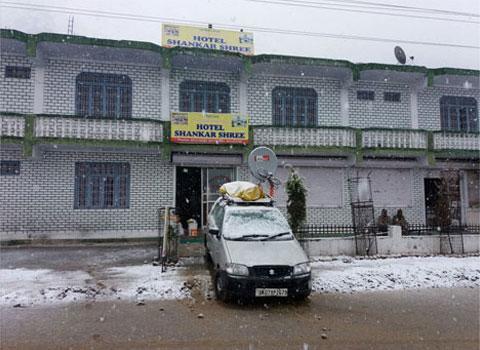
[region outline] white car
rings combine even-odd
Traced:
[[[218,199],[213,206],[208,217],[208,229],[205,239],[206,257],[212,261],[215,272],[215,291],[218,299],[225,301],[234,298],[273,297],[290,297],[298,299],[305,299],[311,293],[311,271],[308,258],[293,234],[285,218],[279,210],[273,206],[273,202],[269,198],[250,202],[227,196]]]

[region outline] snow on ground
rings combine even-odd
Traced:
[[[480,287],[480,259],[476,257],[411,257],[376,259],[354,259],[350,257],[339,257],[334,259],[330,258],[325,259],[319,258],[312,259],[313,291],[319,293],[346,293],[417,288]]]
[[[178,273],[179,268],[169,269],[161,274],[161,268],[150,265],[140,265],[136,266],[110,268],[96,273],[88,273],[84,271],[66,271],[15,269],[0,269],[0,305],[11,305],[22,306],[102,300],[132,300],[141,301],[149,299],[180,299],[190,296],[190,290],[184,286],[185,277]]]
[[[161,273],[161,268],[147,264],[121,267],[102,268],[86,271],[62,271],[43,269],[0,269],[0,305],[16,306],[45,305],[75,302],[86,302],[112,300],[131,300],[135,302],[157,299],[180,299],[192,297],[192,288],[196,288],[202,296],[209,295],[211,288],[211,278],[209,272],[199,264],[193,271],[181,263],[176,266],[168,268],[166,272]],[[348,293],[416,288],[480,287],[480,259],[476,257],[416,257],[365,259],[357,259],[349,257],[323,258],[312,258],[313,293]]]

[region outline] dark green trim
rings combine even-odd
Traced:
[[[253,64],[260,63],[289,64],[303,65],[312,66],[332,66],[340,68],[345,68],[352,69],[354,64],[346,60],[340,60],[320,58],[305,57],[295,56],[275,55],[269,54],[260,54],[262,55],[249,56]]]
[[[96,117],[88,117],[73,115],[67,115],[47,114],[36,114],[35,117],[42,117],[63,118],[79,120],[95,120],[114,121],[137,122],[150,122],[159,124],[163,124],[166,122],[165,121],[157,119],[143,118],[118,118]]]
[[[167,69],[171,69],[172,67],[172,52],[170,51],[164,50],[162,58],[162,68]]]
[[[246,147],[247,146],[239,145],[227,145],[203,144],[183,144],[171,143],[171,152],[179,152],[200,153],[235,154],[243,154]]]
[[[14,112],[4,111],[0,111],[0,115],[9,116],[25,117],[28,115],[26,114]]]
[[[432,151],[434,148],[434,141],[433,134],[430,130],[427,134],[427,150],[428,148],[427,157],[427,161],[430,166],[436,165],[435,164],[435,156],[433,152]]]
[[[3,144],[23,144],[24,142],[24,138],[22,137],[4,136],[3,135],[0,139],[0,145]]]
[[[356,65],[359,72],[369,70],[378,70],[393,71],[402,72],[417,73],[421,73],[426,75],[429,69],[423,66],[400,65],[396,65],[376,63],[362,63]]]
[[[50,42],[74,44],[131,49],[146,50],[155,52],[161,54],[164,61],[163,68],[171,68],[171,57],[174,55],[183,55],[213,57],[226,57],[237,58],[243,62],[244,67],[259,63],[286,64],[347,68],[351,70],[353,79],[355,81],[359,80],[361,71],[370,70],[379,70],[403,72],[424,73],[428,78],[429,87],[432,85],[434,76],[447,74],[475,76],[480,76],[480,70],[452,68],[443,68],[429,69],[423,66],[399,65],[395,65],[375,63],[369,63],[355,64],[346,60],[341,60],[306,57],[279,55],[272,55],[264,54],[253,56],[246,56],[236,53],[218,50],[210,50],[206,49],[177,47],[171,48],[165,48],[155,44],[147,42],[136,41],[103,39],[80,36],[51,33],[27,34],[16,30],[4,29],[0,29],[0,38],[11,39],[21,41],[26,43],[27,55],[33,57],[36,55],[36,47],[39,42]]]
[[[434,134],[438,134],[455,135],[480,135],[480,131],[474,131],[468,132],[460,131],[442,130],[436,130],[431,132]]]
[[[374,147],[370,148],[363,148],[363,155],[390,155],[413,156],[417,156],[426,155],[427,153],[427,149],[415,149],[411,148],[409,149],[387,148],[377,148]]]
[[[451,158],[452,156],[461,158],[465,158],[465,160],[470,160],[474,159],[476,160],[480,159],[480,151],[476,150],[468,150],[446,149],[438,149],[431,152],[437,157],[435,158],[442,157]]]
[[[356,144],[355,151],[356,163],[360,165],[363,161],[363,146],[362,148],[363,142],[363,137],[362,130],[360,129],[356,129],[355,132],[355,146]]]
[[[257,125],[251,125],[251,128],[255,129],[256,128],[270,128],[281,129],[279,128],[286,129],[284,128],[293,129],[332,129],[351,130],[357,130],[356,128],[348,126],[341,126],[323,125],[311,126],[307,127],[301,126],[291,126],[271,125],[260,124],[262,125],[255,124]],[[409,129],[404,129],[407,130]]]
[[[326,153],[331,154],[355,154],[357,164],[361,163],[365,154],[377,154],[411,156],[419,156],[426,155],[430,165],[435,165],[435,157],[439,155],[473,157],[478,156],[480,152],[473,150],[434,150],[434,134],[446,134],[461,135],[466,133],[437,130],[433,132],[421,129],[389,128],[375,128],[357,129],[352,127],[336,126],[318,126],[314,129],[329,129],[352,130],[355,134],[356,147],[322,146],[310,146],[306,147],[301,145],[277,146],[266,144],[275,150],[287,154],[309,155]],[[32,156],[34,144],[66,144],[96,147],[115,147],[157,149],[163,159],[169,161],[173,152],[232,154],[242,155],[245,160],[250,151],[258,144],[254,144],[254,129],[259,128],[283,128],[282,126],[262,125],[251,125],[249,129],[249,143],[245,145],[184,144],[170,143],[170,121],[134,118],[127,121],[141,121],[159,123],[163,125],[163,142],[151,142],[116,140],[105,140],[58,138],[35,138],[35,123],[36,117],[57,117],[77,119],[86,119],[78,116],[50,115],[45,114],[37,115],[30,115],[8,112],[0,112],[1,115],[7,115],[25,118],[25,134],[24,138],[12,137],[2,137],[1,143],[22,144],[24,156]],[[367,147],[362,147],[363,131],[419,131],[427,134],[427,147],[423,149],[408,149]],[[305,129],[301,127],[288,127],[292,129]],[[478,136],[479,132],[469,133]]]
[[[424,129],[418,129],[400,128],[388,128],[374,127],[370,127],[368,128],[364,128],[360,130],[365,131],[409,131],[407,132],[417,131],[425,133],[428,133],[428,130]]]
[[[32,155],[33,150],[33,146],[35,142],[35,117],[30,115],[26,117],[25,121],[24,138],[23,149],[23,153],[25,157],[31,157]]]
[[[83,139],[61,138],[39,138],[41,137],[35,139],[35,144],[71,144],[85,146],[100,147],[104,146],[119,147],[140,148],[155,149],[163,149],[163,143],[159,142],[141,142],[137,141],[117,140],[105,140]]]
[[[5,111],[0,111],[0,115],[22,117],[26,117],[30,115],[34,117],[41,117],[64,118],[72,119],[91,120],[95,120],[118,121],[130,121],[151,122],[161,124],[169,123],[170,122],[155,118],[157,119],[147,118],[138,118],[134,117],[130,118],[119,118],[97,117],[87,117],[75,115],[57,114],[25,114],[13,112]]]
[[[252,70],[252,65],[253,67],[252,59],[249,57],[247,56],[242,58],[243,70],[247,75],[247,76],[251,74]]]
[[[280,152],[280,155],[314,155],[312,154],[321,155],[332,156],[336,153],[345,154],[350,154],[354,152],[355,148],[349,147],[322,146],[309,146],[307,147],[299,145],[300,146],[293,146],[276,145],[262,144],[262,146],[269,146],[272,150]]]
[[[432,71],[430,70],[427,74],[427,87],[432,87],[434,82],[434,75]]]
[[[440,68],[432,69],[428,70],[434,75],[432,76],[447,75],[461,75],[476,76],[480,76],[480,70],[467,69],[455,68],[443,67],[445,68]]]

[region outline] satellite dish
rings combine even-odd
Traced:
[[[402,65],[406,63],[406,55],[404,51],[400,46],[396,46],[394,49],[394,53],[397,60]]]
[[[277,167],[278,162],[275,153],[270,149],[266,147],[258,147],[251,151],[248,158],[248,165],[252,176],[262,182],[266,181],[270,177],[275,174]]]

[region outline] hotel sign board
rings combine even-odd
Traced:
[[[189,112],[171,112],[171,132],[170,141],[176,143],[203,144],[248,144],[248,136],[249,122],[248,117],[237,114],[215,113]]]
[[[226,51],[238,53],[246,55],[254,55],[254,46],[253,33],[222,30],[217,29],[169,24],[162,24],[162,46],[167,47],[178,47],[197,48]]]

